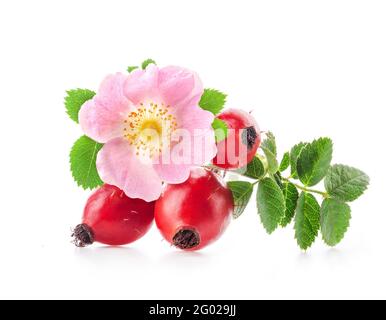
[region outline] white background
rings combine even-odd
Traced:
[[[300,298],[386,298],[386,259],[385,164],[386,42],[386,2],[366,0],[282,1],[112,1],[19,1],[0,2],[0,135],[1,139],[0,230],[0,298],[116,298],[135,299],[168,298],[215,299]],[[308,253],[301,252],[295,242],[292,227],[267,235],[261,225],[253,202],[241,218],[234,222],[220,241],[199,253],[178,252],[163,241],[154,227],[146,237],[128,247],[108,248],[96,245],[86,249],[76,249],[70,242],[70,229],[79,222],[89,192],[80,190],[73,181],[69,170],[68,153],[73,142],[81,133],[79,127],[66,117],[63,100],[65,90],[77,87],[95,89],[106,74],[121,71],[151,56],[161,65],[176,64],[197,70],[207,87],[215,87],[229,94],[227,106],[253,110],[262,130],[271,130],[276,134],[280,150],[285,151],[297,142],[329,135],[335,142],[334,162],[360,167],[372,177],[371,186],[365,196],[352,205],[353,219],[345,240],[335,249],[326,248],[320,238]]]

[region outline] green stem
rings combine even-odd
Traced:
[[[288,182],[291,183],[298,189],[305,192],[317,194],[323,196],[324,198],[328,198],[329,196],[327,192],[325,192],[309,188],[306,187],[302,185],[298,184],[291,180],[292,176],[291,176],[287,178],[283,177],[281,177],[282,181]],[[259,183],[260,180],[264,178],[265,177],[261,177],[261,178],[253,182],[252,185],[254,186]],[[238,174],[242,176],[244,175],[234,171],[230,171],[234,174]],[[216,168],[217,170],[226,172],[226,170],[222,170],[221,168]],[[215,167],[207,167],[206,168],[212,169]]]
[[[321,191],[305,187],[301,185],[297,184],[289,179],[287,178],[282,177],[282,180],[288,182],[292,183],[296,188],[305,192],[313,193],[318,194],[326,198],[328,197],[328,193],[326,192]]]

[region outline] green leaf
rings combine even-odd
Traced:
[[[295,216],[295,237],[300,248],[306,250],[312,245],[316,238],[318,234],[320,227],[320,207],[317,201],[314,196],[308,193],[303,192],[300,196],[297,205]]]
[[[279,164],[277,160],[277,152],[276,141],[275,137],[272,132],[268,132],[266,135],[266,139],[262,142],[261,147],[261,148],[266,156],[268,163],[268,171],[272,174],[276,173],[277,172],[279,168]]]
[[[268,132],[267,134],[266,132],[266,139],[261,143],[262,147],[266,148],[266,149],[270,150],[273,155],[277,156],[277,152],[276,139],[273,133],[272,132]]]
[[[263,161],[260,157],[259,155],[256,155],[250,163],[245,167],[235,170],[238,173],[250,178],[255,179],[259,179],[265,176],[266,172],[266,166]]]
[[[244,211],[251,197],[253,190],[253,186],[251,183],[243,181],[229,181],[227,184],[232,193],[234,202],[234,209],[233,216],[235,219],[239,217]]]
[[[290,152],[290,160],[291,172],[291,176],[296,179],[298,178],[297,170],[297,166],[298,158],[303,149],[307,144],[302,142],[293,147]]]
[[[71,169],[73,177],[77,184],[85,189],[93,189],[103,184],[103,182],[100,178],[97,171],[96,164],[96,158],[98,153],[103,145],[94,141],[86,136],[82,136],[75,142],[71,150],[70,155],[70,161]]]
[[[284,195],[285,203],[285,215],[280,224],[282,227],[286,227],[292,220],[295,214],[295,212],[299,195],[297,188],[293,184],[289,182],[285,182],[284,184],[283,182],[283,188],[282,190]]]
[[[227,124],[223,121],[217,118],[215,118],[212,124],[213,129],[215,130],[215,134],[216,142],[219,142],[223,140],[227,137],[228,133],[228,128]]]
[[[283,189],[284,186],[282,181],[282,177],[279,171],[277,172],[274,174],[273,173],[273,178],[276,182],[280,188],[281,189]]]
[[[129,66],[127,69],[128,72],[130,73],[135,70],[139,68],[138,66]]]
[[[338,200],[332,199],[325,199],[322,204],[321,211],[321,228],[323,239],[326,244],[330,246],[336,246],[343,239],[346,232],[348,228],[351,217],[351,210],[349,206],[345,203]]]
[[[258,211],[260,215],[261,221],[266,231],[270,234],[277,228],[279,224],[282,220],[285,214],[285,203],[283,194],[281,189],[273,179],[269,178],[265,178],[259,182],[259,186],[257,192],[257,203]]]
[[[325,187],[329,195],[333,197],[341,200],[345,202],[353,201],[360,197],[364,193],[367,188],[369,184],[370,178],[363,172],[358,169],[351,167],[343,165],[334,165],[329,170],[325,179]]]
[[[278,171],[279,167],[279,166],[278,162],[276,158],[271,152],[271,151],[263,147],[261,148],[266,156],[268,164],[268,171],[272,174],[276,173]]]
[[[146,59],[148,60],[143,61],[141,65],[142,69],[144,70],[146,69],[148,65],[152,64],[156,64],[156,62],[152,59]]]
[[[65,98],[65,105],[67,113],[71,119],[77,123],[78,123],[78,115],[79,111],[84,103],[94,97],[96,93],[93,91],[86,89],[73,89],[75,90],[71,90],[67,91],[67,94]]]
[[[216,115],[222,110],[225,104],[227,95],[215,89],[205,89],[203,94],[200,100],[199,105],[202,109],[209,111]]]
[[[288,152],[286,152],[283,156],[282,160],[280,164],[279,169],[280,172],[284,172],[290,165],[290,153]]]
[[[302,183],[306,186],[313,186],[319,183],[326,175],[329,169],[332,158],[333,145],[331,139],[327,138],[320,138],[305,146],[299,156],[297,163],[297,171],[300,179]]]

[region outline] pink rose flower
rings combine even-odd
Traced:
[[[118,74],[108,76],[102,83],[96,96],[82,106],[79,115],[80,126],[86,135],[104,145],[97,157],[97,167],[99,175],[104,182],[119,187],[131,198],[140,198],[150,202],[158,199],[162,190],[162,182],[173,184],[182,183],[188,179],[191,167],[207,163],[216,155],[216,149],[214,133],[211,125],[214,118],[213,114],[200,108],[198,103],[203,93],[203,86],[196,73],[174,66],[159,68],[152,63],[144,70],[136,70],[128,75]],[[176,156],[182,153],[182,157]]]

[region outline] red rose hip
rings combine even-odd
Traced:
[[[196,250],[201,249],[208,245],[220,237],[229,224],[233,210],[233,200],[231,192],[220,179],[218,175],[208,170],[201,168],[192,169],[189,179],[185,182],[177,185],[168,185],[161,196],[156,202],[155,207],[155,218],[156,224],[161,233],[166,240],[178,248],[185,250]]]
[[[261,135],[259,127],[252,115],[242,110],[236,109],[229,109],[221,114],[217,117],[228,125],[228,134],[227,138],[217,143],[217,154],[213,161],[216,166],[226,169],[237,169],[246,166],[254,157],[261,142]]]
[[[74,242],[77,247],[84,247],[91,244],[96,241],[108,245],[123,245],[131,243],[137,240],[147,233],[151,226],[154,218],[154,202],[146,202],[140,199],[132,199],[126,196],[124,192],[115,186],[105,184],[90,196],[85,207],[83,217],[83,223],[77,226],[74,231],[72,236],[75,238]]]

